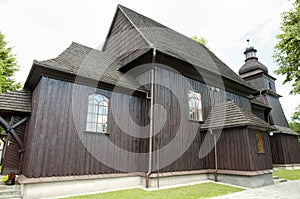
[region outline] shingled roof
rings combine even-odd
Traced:
[[[246,60],[245,64],[239,69],[239,73],[240,75],[253,71],[257,70],[261,70],[263,72],[268,73],[268,68],[266,66],[259,62],[257,58],[252,58],[247,60]]]
[[[209,50],[203,45],[195,41],[190,38],[185,36],[155,21],[136,12],[121,5],[117,5],[124,14],[144,38],[148,42],[149,46],[154,47],[158,50],[162,52],[173,56],[186,62],[190,63],[195,66],[215,73],[218,72],[224,77],[247,87],[253,89],[246,81],[241,78],[232,70]]]
[[[73,42],[72,44],[57,57],[53,59],[42,61],[35,61],[35,63],[44,67],[71,74],[80,76],[114,85],[118,85],[122,87],[134,89],[139,90],[144,90],[144,88],[139,85],[136,80],[128,76],[124,76],[122,72],[118,71],[120,64],[117,58],[111,55],[101,51]]]
[[[31,105],[31,99],[32,95],[30,90],[22,89],[24,90],[9,92],[1,94],[0,95],[0,112],[14,111],[19,112],[30,113],[32,108]]]
[[[299,134],[295,132],[291,129],[290,128],[277,125],[275,125],[273,126],[277,129],[271,132],[275,133],[279,133],[293,135],[300,136]]]
[[[245,110],[237,105],[232,101],[228,101],[228,102],[221,103],[216,105],[207,118],[202,126],[202,129],[215,128],[226,128],[244,126],[258,127],[261,128],[268,130],[276,129],[263,120],[255,116],[251,113]]]

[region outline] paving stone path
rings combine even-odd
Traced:
[[[295,180],[297,181],[290,181],[273,185],[250,189],[244,191],[226,195],[224,196],[215,197],[212,199],[300,199],[300,180]]]

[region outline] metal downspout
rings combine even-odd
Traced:
[[[146,188],[149,188],[149,176],[151,175],[152,171],[152,154],[153,136],[153,132],[154,126],[153,115],[154,97],[154,89],[155,71],[156,53],[156,48],[153,48],[153,53],[151,69],[151,89],[150,94],[151,92],[150,101],[150,124],[149,141],[149,160],[148,171],[146,174]]]
[[[214,137],[214,149],[215,163],[215,164],[214,179],[216,183],[218,181],[217,174],[218,170],[218,166],[217,153],[217,146],[216,142],[217,143],[216,139],[216,135],[217,134],[213,133],[212,129],[210,129],[210,135],[211,133]]]

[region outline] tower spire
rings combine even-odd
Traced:
[[[257,50],[252,46],[251,47],[250,40],[251,39],[247,39],[247,46],[245,51],[244,53],[246,58],[245,62],[246,61],[249,59],[257,59],[256,54]]]

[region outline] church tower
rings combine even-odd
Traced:
[[[240,68],[239,73],[240,76],[251,85],[261,91],[264,91],[265,95],[259,99],[272,109],[269,115],[268,121],[270,124],[284,127],[288,127],[288,123],[280,103],[279,99],[281,96],[276,93],[275,80],[277,80],[268,73],[268,68],[264,65],[258,61],[256,54],[257,50],[249,44],[249,40],[247,39],[248,45],[244,53],[246,58],[244,65]]]
[[[276,93],[275,80],[277,80],[268,73],[268,68],[264,65],[258,61],[256,54],[257,50],[252,46],[249,45],[249,41],[247,39],[248,45],[244,53],[246,57],[244,65],[240,68],[239,73],[240,76],[251,85],[260,91],[258,97],[254,97],[266,106],[271,108],[271,112],[263,117],[266,120],[277,129],[269,133],[269,138],[272,156],[272,161],[274,166],[297,168],[300,166],[300,146],[298,142],[298,134],[289,128],[287,120],[285,116],[279,100],[281,96]],[[254,107],[253,105],[252,110],[253,114],[258,116]]]

